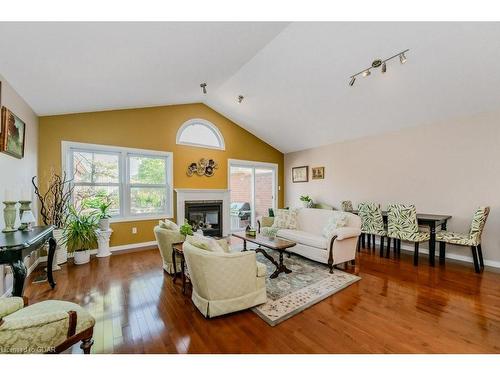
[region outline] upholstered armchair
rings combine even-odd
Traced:
[[[172,258],[172,244],[178,242],[184,241],[185,237],[178,230],[174,230],[163,228],[158,225],[154,228],[154,232],[158,245],[163,264],[163,268],[167,273],[172,274],[174,273],[174,268]],[[180,259],[178,262],[177,269],[180,269]]]
[[[209,318],[249,308],[266,302],[266,266],[256,261],[256,252],[250,251],[229,253],[223,252],[214,252],[197,247],[188,242],[184,242],[183,249],[184,254],[192,285],[192,301],[198,309],[204,316]]]
[[[383,256],[384,244],[384,240],[387,235],[387,232],[385,228],[381,209],[379,204],[374,203],[370,202],[363,202],[358,205],[358,214],[361,219],[361,230],[362,234],[366,234],[372,237],[373,249],[375,249],[375,236],[380,236],[380,255]],[[358,252],[359,250],[359,245],[360,241],[358,241]],[[368,243],[370,244],[370,240]]]
[[[462,246],[468,246],[471,248],[475,271],[476,273],[480,273],[484,268],[484,264],[481,243],[481,238],[484,227],[490,211],[490,207],[479,207],[476,211],[473,217],[470,228],[469,233],[459,233],[447,231],[441,231],[436,234],[436,241]]]
[[[353,206],[352,201],[348,200],[343,200],[345,201],[341,201],[341,211],[350,212],[354,211],[353,210]]]
[[[77,304],[65,301],[49,300],[41,302],[25,307],[25,300],[20,297],[11,297],[9,298],[0,298],[0,353],[34,354],[39,353],[59,353],[81,341],[81,347],[85,354],[89,354],[93,343],[92,337],[95,320],[91,314]]]
[[[392,204],[388,206],[388,243],[387,248],[389,253],[391,238],[393,238],[395,242],[395,247],[399,252],[400,248],[400,240],[414,242],[415,249],[414,250],[414,265],[418,266],[419,244],[420,242],[429,241],[431,233],[419,231],[416,210],[414,205]]]

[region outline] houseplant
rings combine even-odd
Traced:
[[[99,229],[102,231],[108,231],[110,228],[110,224],[109,220],[111,217],[109,214],[109,207],[111,206],[111,202],[107,203],[101,203],[99,207]]]
[[[313,206],[313,202],[311,197],[307,195],[303,195],[305,196],[300,196],[300,200],[303,204],[305,208],[311,208]]]
[[[191,225],[185,220],[184,224],[180,226],[179,230],[181,234],[185,236],[189,235],[193,235],[193,229]]]
[[[44,191],[41,191],[43,187],[36,182],[37,176],[32,177],[32,184],[34,187],[34,191],[38,199],[40,208],[40,215],[44,225],[51,225],[55,228],[53,232],[54,238],[58,244],[55,255],[52,269],[55,270],[61,269],[56,265],[66,263],[68,255],[67,250],[62,240],[62,234],[66,222],[69,205],[73,191],[72,180],[67,177],[66,173],[59,175],[50,170],[50,177],[47,181]]]
[[[97,246],[97,236],[96,231],[99,226],[99,214],[92,210],[78,210],[72,206],[69,209],[69,213],[67,218],[66,225],[63,231],[62,239],[67,248],[70,253],[74,253],[74,264],[84,264],[89,262],[90,258],[90,254],[89,250]]]

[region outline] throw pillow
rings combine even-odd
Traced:
[[[209,251],[217,253],[224,253],[224,249],[221,246],[215,239],[208,237],[197,236],[193,236],[187,235],[185,241],[198,248]]]
[[[272,227],[276,228],[285,229],[297,229],[297,209],[277,209],[275,213],[274,221]]]
[[[163,220],[165,221],[160,220],[159,223],[160,228],[161,228],[178,231],[179,230],[179,226],[175,223],[167,219]]]
[[[322,235],[326,238],[331,238],[335,232],[335,230],[339,228],[344,227],[347,225],[347,216],[343,214],[339,214],[335,215],[332,215],[325,226],[322,231]]]

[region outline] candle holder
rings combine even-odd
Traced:
[[[22,216],[25,211],[31,211],[31,209],[30,207],[31,201],[27,200],[22,200],[18,202],[21,204],[20,205],[19,212],[19,217],[21,221],[22,217]],[[28,226],[29,225],[25,223],[21,223],[21,225],[17,228],[20,230],[26,230],[26,229]]]
[[[4,201],[5,208],[4,209],[4,215],[5,227],[6,228],[1,231],[5,233],[8,232],[13,232],[17,230],[18,229],[14,228],[16,217],[16,206],[17,202],[15,201]]]

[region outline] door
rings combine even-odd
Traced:
[[[229,182],[231,206],[231,232],[244,230],[247,226],[256,227],[257,220],[262,216],[267,216],[269,208],[276,209],[277,166],[265,163],[234,161],[230,161],[230,170]]]

